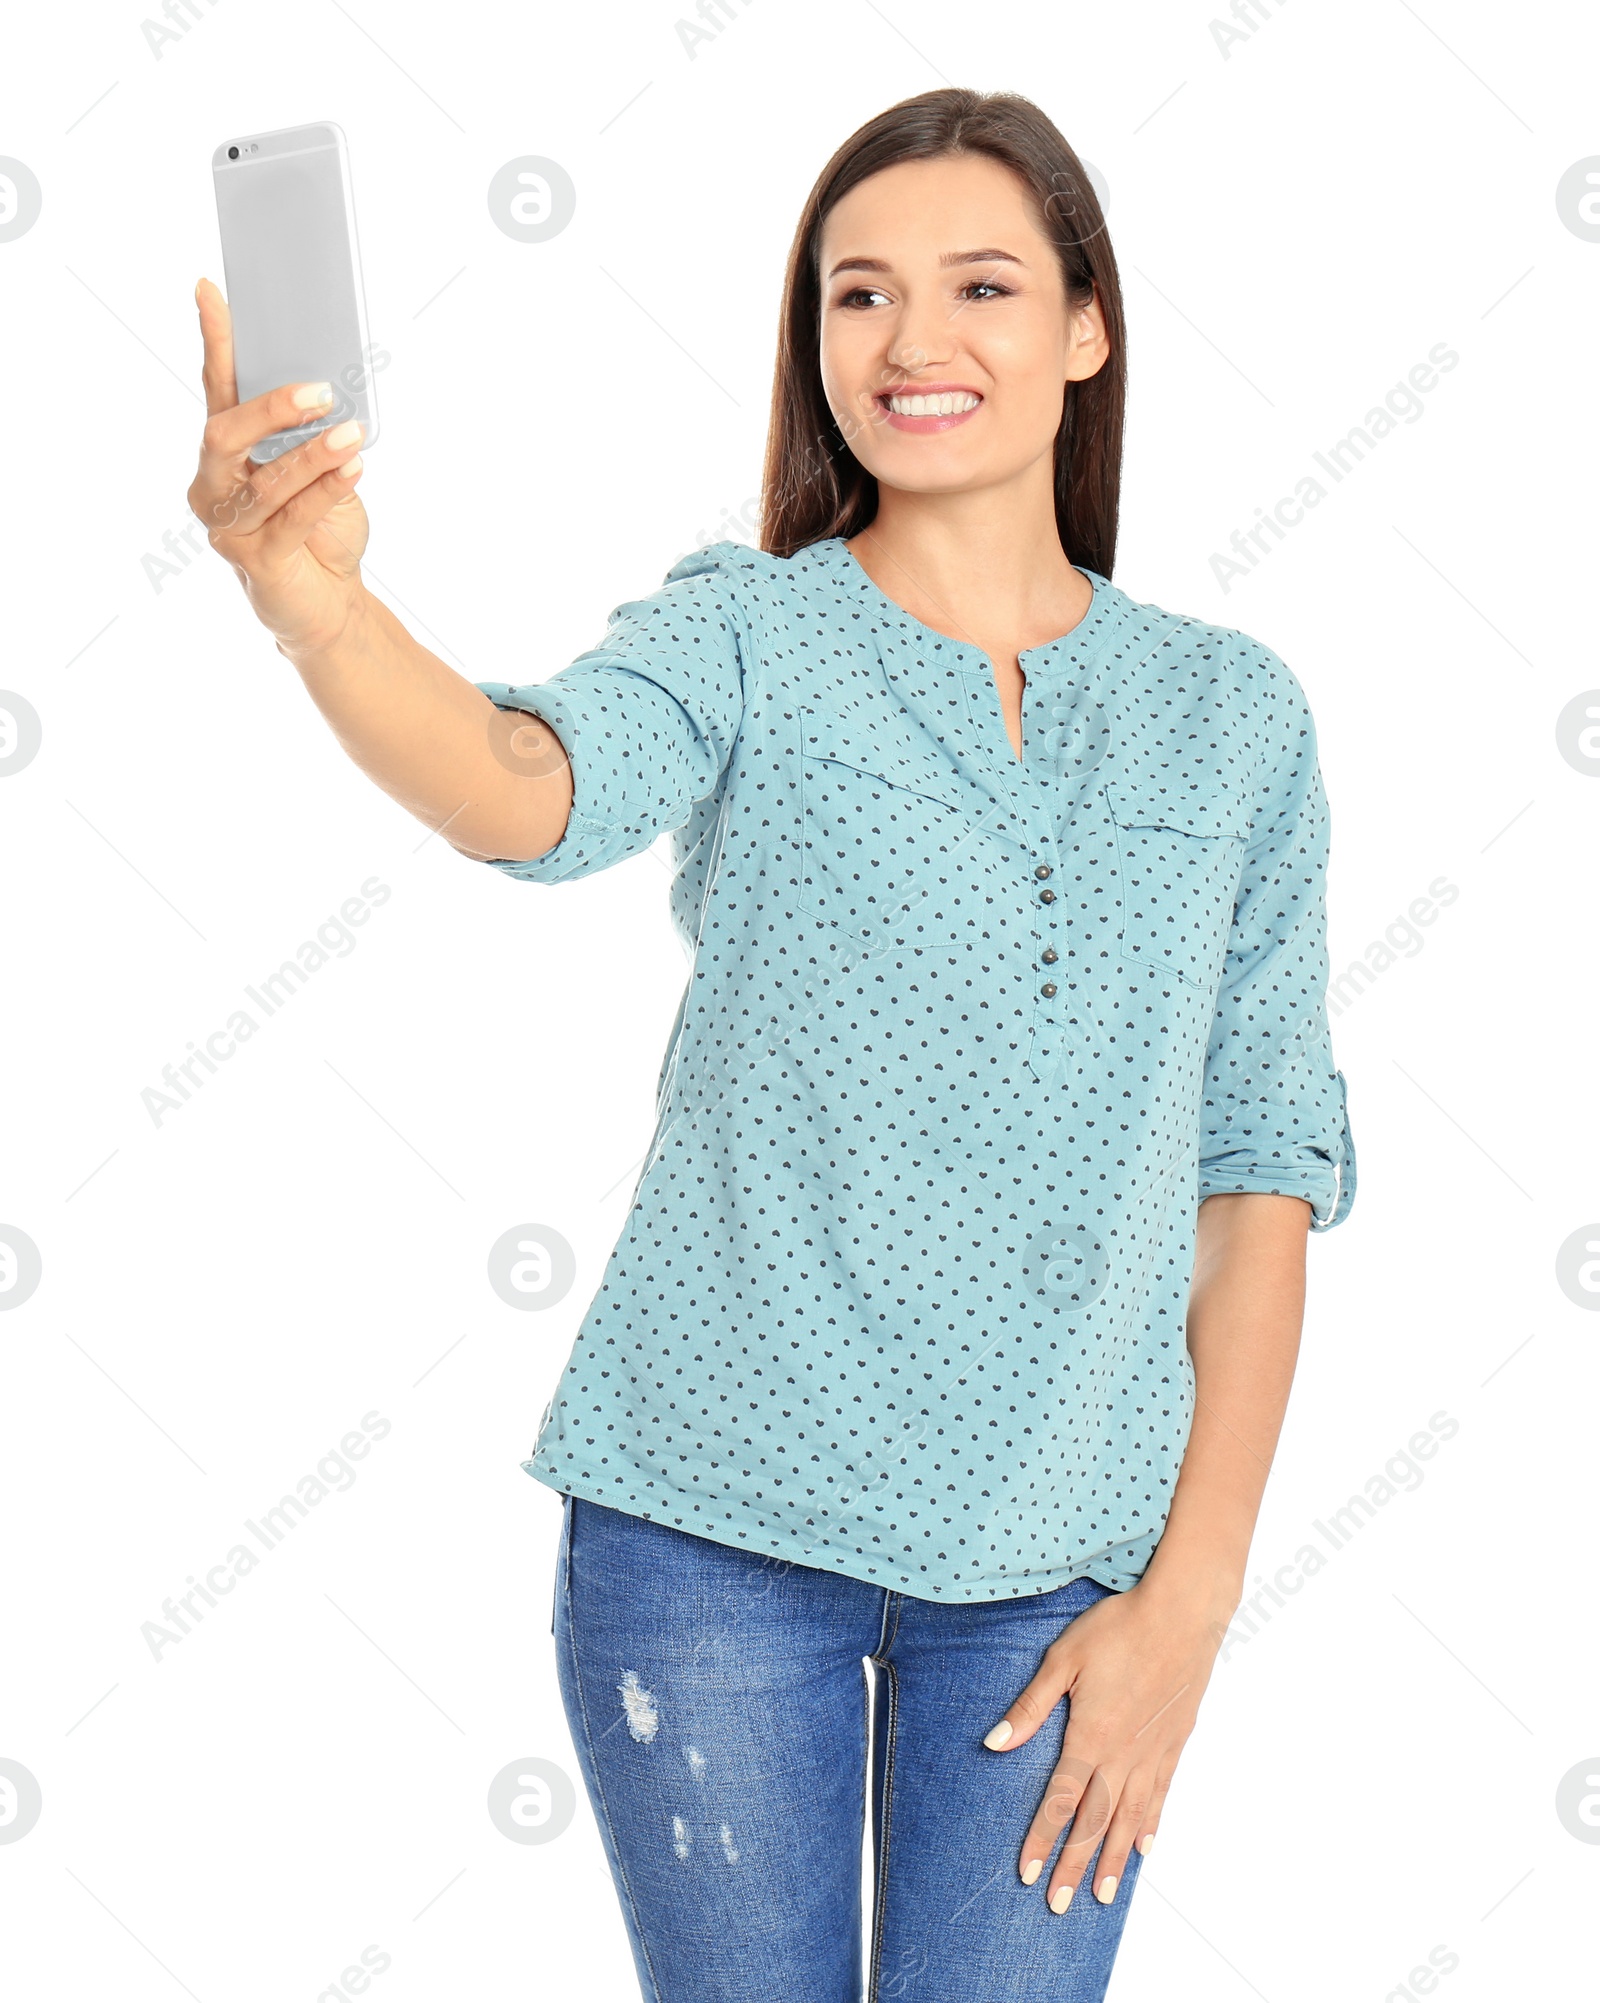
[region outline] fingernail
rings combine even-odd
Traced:
[[[297,389],[292,399],[292,406],[297,409],[310,409],[331,403],[333,399],[332,384],[322,383],[304,385]]]
[[[1009,1721],[1003,1720],[985,1735],[983,1742],[988,1748],[995,1749],[1003,1747],[1012,1736],[1013,1728]]]
[[[1154,1831],[1141,1837],[1136,1846],[1141,1855],[1148,1856],[1154,1840]]]
[[[1031,1885],[1036,1882],[1043,1868],[1043,1859],[1036,1858],[1028,1861],[1021,1871],[1021,1881],[1026,1885]]]
[[[332,450],[343,451],[357,444],[361,439],[363,427],[359,421],[352,419],[333,427],[323,434],[324,443]]]
[[[362,457],[358,454],[337,468],[338,476],[344,478],[353,478],[361,469],[363,464]]]
[[[1073,1898],[1075,1888],[1069,1884],[1060,1886],[1050,1897],[1049,1902],[1051,1910],[1059,1914],[1065,1911]]]
[[[1119,1881],[1117,1876],[1109,1875],[1100,1882],[1096,1895],[1102,1903],[1110,1903],[1114,1897],[1117,1885]]]

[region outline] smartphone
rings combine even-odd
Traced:
[[[240,402],[286,383],[327,380],[334,387],[334,404],[310,423],[272,434],[251,449],[251,460],[265,464],[333,425],[355,417],[365,426],[360,448],[364,453],[378,435],[372,348],[369,344],[346,139],[337,124],[320,123],[228,138],[213,153],[213,175],[228,301],[232,319],[237,392]]]

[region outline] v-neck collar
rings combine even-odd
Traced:
[[[839,535],[808,546],[806,553],[817,557],[849,603],[881,620],[912,644],[929,665],[968,675],[993,675],[991,658],[975,644],[959,641],[930,627],[888,597],[868,574]],[[1123,624],[1132,603],[1121,589],[1100,573],[1082,564],[1075,566],[1091,582],[1092,599],[1082,618],[1067,634],[1018,652],[1018,662],[1028,678],[1079,673],[1098,657]]]

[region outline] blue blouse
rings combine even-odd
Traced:
[[[785,559],[721,541],[678,561],[659,590],[617,606],[602,641],[542,683],[478,683],[497,705],[542,716],[568,749],[575,797],[564,836],[540,858],[490,865],[531,884],[576,881],[671,836],[671,909],[692,965],[659,1075],[657,1125],[627,1219],[541,1424],[528,1472],[551,1487],[719,1541],[933,1600],[984,1601],[1038,1594],[1087,1575],[1118,1591],[1137,1583],[1164,1528],[1191,1421],[1195,1377],[1184,1334],[1199,1201],[1221,1191],[1304,1197],[1317,1232],[1341,1222],[1355,1194],[1355,1155],[1325,1014],[1327,813],[1312,718],[1295,675],[1247,635],[1142,605],[1094,571],[1089,613],[1062,639],[1023,651],[1022,760],[1008,740],[990,660],[893,605],[836,536]]]

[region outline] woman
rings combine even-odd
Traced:
[[[226,307],[201,281],[209,418],[191,503],[350,755],[383,788],[467,855],[534,884],[579,879],[672,834],[672,906],[693,966],[660,1076],[657,1131],[627,1221],[526,1466],[566,1497],[553,1629],[570,1723],[648,1998],[841,2003],[861,1995],[860,1838],[869,1769],[877,1868],[865,1963],[870,1998],[1102,1998],[1143,1857],[1234,1608],[1299,1345],[1306,1233],[1339,1223],[1354,1197],[1354,1156],[1324,1014],[1326,810],[1310,714],[1292,672],[1254,639],[1138,604],[1113,584],[1126,350],[1116,269],[1095,195],[1062,135],[1025,99],[944,88],[895,106],[851,137],[824,170],[801,218],[786,286],[758,551],[722,541],[679,561],[660,590],[618,606],[602,643],[539,684],[467,683],[420,645],[360,583],[366,531],[350,425],[256,470],[248,445],[317,407],[304,385],[235,404]]]

